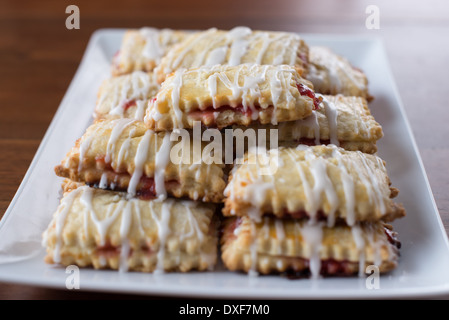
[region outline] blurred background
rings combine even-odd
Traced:
[[[144,26],[181,29],[202,29],[213,27],[228,29],[241,24],[256,29],[290,31],[302,33],[355,34],[383,37],[393,73],[424,162],[443,222],[448,230],[449,224],[449,127],[448,95],[449,47],[449,1],[441,0],[416,1],[394,0],[303,0],[263,0],[255,1],[233,0],[220,1],[202,0],[177,1],[173,0],[146,1],[142,0],[108,1],[64,1],[0,0],[0,217],[7,208],[17,189],[76,71],[90,37],[94,31],[100,28],[138,28]],[[80,29],[67,30],[65,24],[68,15],[65,8],[70,5],[77,5],[80,10]],[[367,29],[366,22],[370,14],[366,12],[368,5],[375,5],[379,12],[379,28]],[[28,291],[19,286],[10,286],[9,298],[17,291],[16,298],[26,297],[25,291],[34,298],[42,297],[42,291]]]

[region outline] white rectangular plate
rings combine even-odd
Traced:
[[[263,276],[255,278],[227,271],[219,266],[216,271],[204,273],[174,273],[158,275],[84,269],[80,270],[80,288],[84,290],[198,297],[261,298],[369,298],[442,296],[449,294],[449,248],[446,234],[437,211],[419,154],[394,83],[382,43],[379,39],[353,36],[303,35],[309,45],[324,45],[347,57],[352,63],[365,71],[370,81],[370,91],[376,98],[370,105],[373,114],[383,127],[385,136],[378,144],[380,156],[386,160],[392,183],[401,190],[398,201],[403,202],[408,216],[394,224],[402,244],[400,263],[397,270],[380,278],[380,289],[367,289],[364,278],[337,278],[289,280],[278,276]],[[58,202],[61,179],[55,176],[53,169],[61,160],[90,123],[98,88],[102,80],[109,76],[111,58],[119,48],[124,30],[105,29],[94,32],[80,66],[51,124],[19,189],[0,224],[0,281],[52,287],[64,289],[67,277],[64,268],[46,265],[43,261],[44,251],[41,245],[41,235],[49,222]]]

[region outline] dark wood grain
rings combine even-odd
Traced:
[[[4,213],[14,195],[77,68],[90,36],[97,28],[135,28],[143,26],[166,27],[184,29],[199,29],[211,27],[230,28],[241,24],[258,29],[324,33],[352,33],[374,35],[384,37],[392,69],[421,153],[444,225],[449,230],[449,141],[447,87],[447,71],[449,67],[449,2],[442,0],[420,1],[367,1],[353,0],[339,1],[327,0],[313,1],[279,0],[243,1],[239,0],[213,1],[204,0],[126,1],[24,1],[2,0],[0,7],[0,149],[0,216]],[[63,291],[22,285],[0,284],[0,299],[91,299],[142,298],[139,296]],[[65,25],[65,7],[70,4],[78,5],[81,12],[81,30],[66,30]],[[379,5],[381,16],[381,30],[367,30],[365,26],[365,9],[368,4]]]

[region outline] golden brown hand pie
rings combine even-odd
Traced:
[[[145,272],[178,270],[184,272],[194,269],[205,270],[213,268],[217,257],[217,235],[214,216],[214,206],[197,202],[168,199],[164,201],[151,201],[127,198],[126,194],[82,186],[65,194],[46,231],[43,236],[43,242],[47,252],[45,260],[48,263],[57,263],[66,266],[74,264],[80,267],[93,267],[97,269],[105,268]]]
[[[370,265],[376,265],[381,273],[388,272],[397,266],[399,242],[395,238],[395,233],[386,225],[380,222],[367,223],[353,226],[337,225],[331,228],[326,227],[321,224],[311,225],[304,220],[265,218],[258,224],[246,217],[227,219],[225,220],[221,242],[222,259],[226,267],[233,271],[240,270],[251,273],[259,272],[263,274],[286,272],[301,275],[310,275],[314,277],[330,275],[345,276],[359,273],[365,275],[365,268]]]
[[[171,47],[185,38],[189,33],[181,31],[176,31],[168,29],[157,29],[145,27],[138,30],[128,30],[125,34],[119,51],[113,59],[112,70],[112,75],[116,76],[126,74],[135,71],[151,71],[159,64],[161,59]]]
[[[332,145],[328,146],[317,146],[309,147],[301,145],[297,148],[287,148],[273,149],[266,152],[249,152],[242,165],[235,166],[225,192],[226,199],[223,213],[227,216],[237,215],[242,216],[247,215],[256,220],[260,220],[261,215],[271,214],[280,217],[308,218],[312,221],[327,220],[328,224],[332,225],[339,219],[344,219],[348,225],[353,225],[357,221],[375,221],[379,220],[390,221],[405,214],[403,207],[392,202],[392,197],[396,196],[398,191],[390,186],[390,181],[385,166],[384,161],[376,156],[342,149]]]
[[[145,121],[150,128],[159,131],[171,130],[175,128],[192,128],[195,121],[199,121],[206,126],[221,128],[235,124],[247,125],[255,121],[264,124],[269,123],[276,124],[280,122],[301,119],[310,115],[313,109],[317,108],[321,99],[315,96],[310,83],[300,77],[294,68],[285,65],[273,66],[266,65],[262,66],[245,64],[236,66],[223,66],[205,67],[188,70],[179,70],[167,78],[156,97],[150,102]]]
[[[360,97],[349,97],[339,95],[335,96],[323,96],[323,101],[318,110],[314,110],[310,116],[302,120],[283,122],[278,125],[268,125],[252,124],[247,128],[240,126],[235,126],[232,128],[244,130],[253,128],[255,135],[256,142],[262,129],[268,143],[272,134],[269,130],[276,130],[279,146],[295,146],[298,144],[314,145],[327,144],[333,144],[352,151],[361,151],[367,153],[375,153],[377,149],[376,143],[383,135],[382,127],[380,125],[371,114],[365,99]]]
[[[353,67],[347,59],[334,53],[328,48],[320,46],[311,46],[309,52],[309,59],[308,72],[305,78],[312,82],[316,92],[324,94],[333,95],[342,94],[348,96],[359,96],[369,100],[373,99],[368,92],[368,81],[366,75],[359,69]]]
[[[126,75],[110,78],[104,81],[99,89],[97,102],[94,114],[96,119],[131,118],[141,120],[143,119],[147,109],[149,100],[156,95],[160,87],[155,80],[153,73],[148,73],[136,71]]]
[[[157,197],[162,199],[169,195],[177,197],[188,197],[193,200],[201,200],[207,202],[221,202],[225,185],[223,169],[223,165],[212,162],[208,164],[194,154],[195,143],[186,143],[182,140],[171,141],[171,136],[169,132],[157,133],[146,128],[142,122],[130,119],[116,119],[96,122],[88,128],[83,136],[70,151],[60,165],[55,168],[56,175],[104,189],[111,189],[119,191],[126,191],[131,195],[135,195],[145,198]],[[172,159],[175,153],[179,158]],[[202,145],[198,145],[201,151]]]
[[[308,47],[298,34],[283,32],[254,31],[246,27],[237,27],[228,31],[213,28],[205,31],[195,33],[190,36],[167,52],[156,71],[158,75],[159,83],[163,81],[167,75],[179,69],[185,68],[186,69],[196,68],[205,66],[226,65],[234,66],[246,63],[264,65],[290,65],[294,67],[300,75],[305,71],[308,60]]]

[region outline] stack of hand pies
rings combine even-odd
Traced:
[[[56,175],[65,178],[62,186],[64,195],[43,237],[47,253],[45,262],[64,265],[148,272],[213,270],[220,254],[226,269],[253,274],[288,273],[305,276],[364,274],[366,266],[376,265],[382,273],[397,267],[399,243],[389,222],[406,214],[403,207],[392,200],[399,192],[391,187],[384,161],[377,156],[376,141],[383,136],[382,129],[371,114],[367,103],[371,100],[366,75],[342,57],[323,47],[310,47],[295,33],[255,31],[245,27],[237,27],[229,31],[213,29],[193,32],[146,28],[126,31],[120,50],[112,60],[112,77],[101,84],[92,124],[55,169]],[[239,137],[248,140],[240,149],[236,147]],[[254,134],[256,145],[248,143],[249,134]],[[231,140],[235,145],[223,147],[223,142]]]

